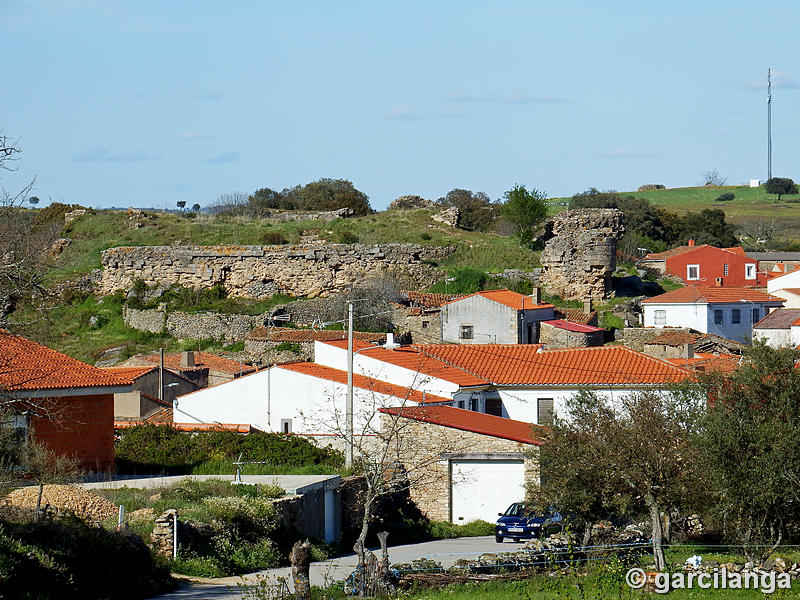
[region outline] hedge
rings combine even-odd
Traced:
[[[244,435],[222,430],[195,432],[182,432],[168,425],[143,425],[124,429],[116,445],[117,470],[121,473],[155,473],[186,474],[191,472],[192,468],[208,461],[235,460],[241,455],[243,460],[262,461],[275,465],[307,466],[316,465],[339,467],[344,463],[341,453],[329,448],[320,448],[304,437],[274,433],[256,432]]]

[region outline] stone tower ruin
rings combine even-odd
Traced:
[[[624,232],[624,214],[618,209],[583,209],[562,212],[552,220],[552,237],[546,243],[540,259],[543,269],[540,284],[550,293],[566,299],[583,300],[589,298],[598,299],[607,298],[613,295],[611,277],[616,267],[616,251],[617,241]]]

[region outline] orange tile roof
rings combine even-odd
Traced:
[[[249,339],[267,341],[280,343],[285,342],[302,343],[306,342],[332,340],[339,340],[347,338],[347,332],[343,331],[322,330],[318,331],[308,329],[272,328],[268,331],[266,327],[258,327],[245,336]],[[375,343],[380,343],[385,342],[386,337],[386,333],[378,333],[354,331],[353,333],[354,339],[358,339]]]
[[[572,308],[556,308],[554,312],[556,317],[575,323],[579,323],[590,326],[593,321],[596,322],[597,316],[597,312],[596,310],[586,313],[582,309]]]
[[[164,367],[173,370],[187,370],[207,368],[216,371],[229,374],[237,374],[241,372],[243,374],[254,372],[257,368],[218,355],[202,351],[193,351],[195,367],[181,367],[181,353],[164,354]],[[150,353],[148,354],[140,355],[133,360],[154,364],[159,364],[159,357],[158,353]]]
[[[405,346],[394,350],[388,350],[381,348],[366,349],[371,345],[361,341],[354,341],[354,350],[359,351],[359,356],[365,356],[440,379],[463,387],[482,386],[488,384],[485,380],[462,369],[451,366],[433,357],[422,354],[412,347]],[[347,341],[333,341],[324,343],[343,349],[347,348]]]
[[[452,399],[422,392],[354,373],[353,380],[354,387],[419,403],[428,402],[452,402]],[[275,368],[288,370],[336,382],[345,385],[347,381],[347,372],[314,363],[304,362],[302,363],[290,363],[277,366]]]
[[[131,377],[107,371],[85,363],[6,330],[0,329],[0,387],[13,392],[21,392],[43,390],[63,390],[79,388],[88,388],[130,386]]]
[[[212,423],[178,423],[150,421],[146,420],[114,420],[114,429],[124,429],[148,424],[159,425],[169,425],[178,430],[187,432],[196,431],[205,431],[216,430],[231,431],[244,434],[249,433],[255,430],[250,424],[234,424]]]
[[[621,346],[614,346],[552,350],[541,350],[539,345],[464,345],[443,344],[415,346],[420,352],[460,368],[497,385],[553,386],[558,385],[656,385],[685,380],[686,372],[669,363]]]
[[[435,405],[430,406],[387,408],[381,409],[381,412],[433,424],[505,439],[527,444],[540,445],[545,428],[533,424],[487,414],[448,406]]]
[[[667,359],[668,362],[692,371],[730,373],[735,371],[739,368],[742,357],[737,355],[723,354],[717,355],[705,353],[697,353],[691,358],[677,358]]]
[[[786,292],[791,294],[800,296],[800,288],[785,288],[780,290],[776,290],[776,294],[778,292]]]
[[[479,296],[506,306],[516,310],[522,310],[548,308],[553,308],[552,304],[543,303],[535,304],[531,297],[506,289],[494,290],[480,291],[446,303],[447,304],[475,296]]]
[[[448,302],[464,297],[464,294],[445,294],[427,293],[415,291],[406,291],[400,293],[405,295],[408,299],[415,307],[432,308],[436,308]]]
[[[112,372],[120,376],[129,378],[131,383],[140,377],[157,369],[157,366],[109,366],[105,367],[98,367],[104,370]]]
[[[683,304],[728,303],[741,301],[782,303],[784,300],[753,288],[741,287],[723,287],[688,285],[642,301],[643,304]]]

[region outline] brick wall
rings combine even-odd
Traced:
[[[113,394],[77,396],[50,399],[55,407],[52,418],[34,417],[31,422],[34,437],[55,453],[76,456],[82,468],[91,471],[111,471],[114,466],[114,399]]]
[[[511,458],[520,458],[525,452],[525,481],[539,481],[538,461],[534,458],[538,453],[538,447],[505,439],[412,420],[402,420],[401,429],[398,434],[400,440],[398,444],[400,460],[407,468],[411,481],[410,495],[424,515],[433,520],[450,521],[450,467],[447,458],[439,458],[443,454],[504,454]],[[382,414],[384,430],[389,430],[391,419]]]

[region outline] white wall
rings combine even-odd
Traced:
[[[491,343],[506,344],[529,343],[527,336],[527,324],[533,324],[534,337],[538,337],[538,321],[554,319],[554,308],[529,309],[522,311],[512,308],[479,295],[475,295],[441,306],[442,340],[446,342],[470,344],[486,344]],[[461,325],[473,325],[473,338],[469,340],[460,338]]]
[[[770,293],[776,296],[784,299],[784,303],[783,308],[800,308],[800,296],[787,290],[780,289]]]
[[[779,277],[768,280],[767,285],[767,292],[772,293],[778,290],[783,289],[800,288],[800,270],[795,270]]]
[[[644,327],[688,327],[703,333],[715,334],[728,339],[745,343],[751,342],[753,320],[752,311],[755,307],[759,312],[759,320],[768,314],[769,309],[779,308],[780,304],[770,303],[748,302],[733,302],[729,303],[699,304],[644,304]],[[666,323],[662,325],[656,325],[655,310],[666,310]],[[723,324],[715,324],[714,319],[714,310],[723,310]],[[733,323],[733,310],[740,310],[740,323]]]
[[[792,346],[791,331],[788,327],[787,329],[753,329],[753,336],[754,340],[762,341],[768,346],[775,348]]]
[[[388,363],[360,354],[354,354],[354,372],[366,376],[419,391],[450,398],[460,389],[458,385],[427,374]],[[347,367],[347,350],[322,342],[315,342],[315,363],[346,371]]]
[[[344,427],[344,416],[346,400],[346,385],[274,366],[269,369],[180,397],[173,415],[174,422],[223,423],[248,424],[265,431],[282,431],[282,419],[291,419],[292,433],[309,434],[330,434]],[[357,433],[367,426],[378,428],[377,409],[387,406],[417,405],[412,402],[354,387],[354,425]],[[270,393],[268,399],[267,388],[268,380]]]

